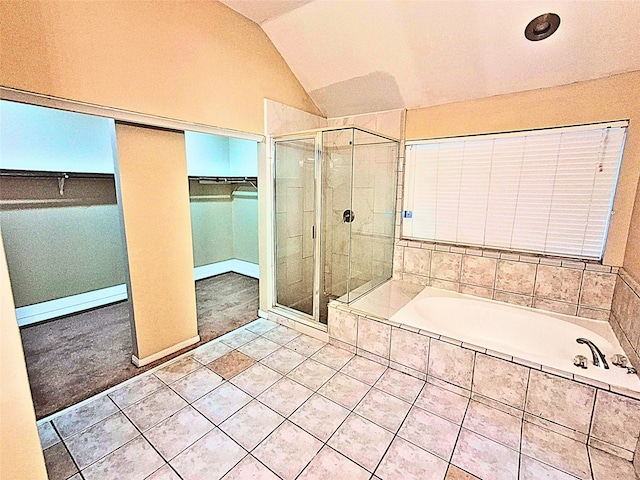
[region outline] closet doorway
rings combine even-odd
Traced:
[[[127,255],[114,172],[114,119],[3,100],[0,104],[2,123],[0,143],[0,230],[2,235],[36,414],[39,419],[74,404],[153,367],[168,357],[140,368],[132,364],[131,308],[127,295]],[[194,272],[198,303],[198,316],[218,317],[217,312],[225,312],[229,320],[224,327],[201,336],[201,343],[234,328],[234,322],[244,324],[256,319],[258,304],[257,279],[231,272],[198,281],[197,268]],[[250,184],[234,186],[237,198],[241,198],[245,190],[256,191]],[[236,210],[241,218],[250,219],[242,199]],[[247,242],[240,242],[236,256],[242,255]],[[242,229],[248,227],[237,224],[238,235],[246,237]],[[194,251],[203,251],[194,235]],[[234,300],[230,293],[241,292]],[[214,298],[216,309],[209,308]]]

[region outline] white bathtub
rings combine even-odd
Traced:
[[[625,354],[607,322],[541,311],[530,308],[514,306],[430,287],[426,287],[403,307],[389,317],[390,321],[415,327],[428,332],[533,362],[537,364],[594,379],[609,384],[640,391],[640,380],[636,375],[627,374],[626,370],[612,365],[611,358],[616,353]],[[592,356],[588,346],[576,343],[576,339],[582,337],[589,339],[604,353],[610,366],[609,371],[592,366]],[[580,354],[589,358],[589,369],[582,369],[573,365],[573,357]],[[360,302],[361,308],[366,302]]]

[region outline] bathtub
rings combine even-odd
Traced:
[[[611,359],[614,354],[625,354],[608,322],[552,313],[525,307],[520,307],[430,287],[426,287],[411,300],[388,317],[391,322],[417,328],[427,335],[446,338],[472,346],[476,346],[564,372],[578,375],[640,392],[640,378],[612,364]],[[582,337],[587,338],[600,348],[609,363],[610,369],[604,370],[593,366],[591,353],[587,345],[576,344],[576,339]],[[578,353],[589,358],[589,367],[584,369],[574,366],[573,359]],[[390,282],[380,287],[384,293],[384,288],[398,290],[398,285]],[[366,297],[358,302],[361,309],[366,305]],[[378,298],[386,296],[378,293]]]

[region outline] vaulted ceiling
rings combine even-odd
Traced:
[[[347,0],[221,0],[227,5],[261,26],[317,105],[329,117],[358,114],[400,108],[417,108],[583,81],[640,69],[640,1],[635,0]],[[562,20],[558,31],[546,40],[535,42],[524,39],[524,28],[534,17],[547,12],[557,13]]]

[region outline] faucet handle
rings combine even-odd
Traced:
[[[626,368],[628,363],[627,359],[624,355],[620,354],[616,354],[612,356],[612,360],[611,360],[614,365],[621,368]]]
[[[588,364],[588,358],[582,355],[578,355],[574,357],[573,361],[574,365],[580,368],[585,369],[586,369]]]

